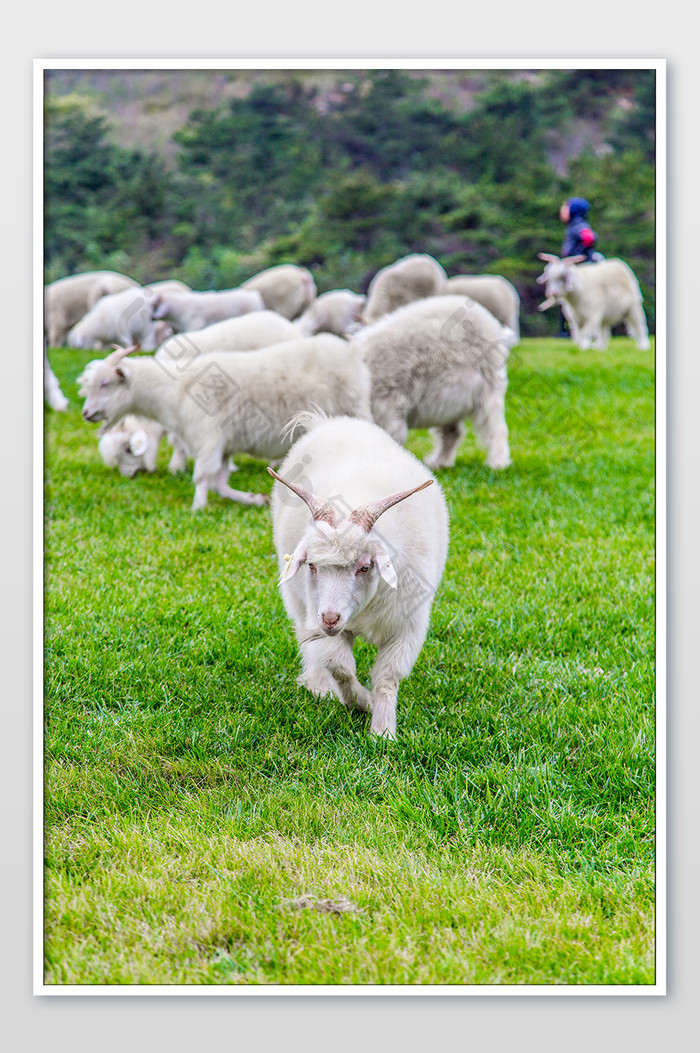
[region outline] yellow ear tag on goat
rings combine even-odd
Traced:
[[[292,554],[285,554],[284,556],[285,566],[285,570],[288,569],[290,563],[292,559]]]

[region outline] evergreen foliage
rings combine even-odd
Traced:
[[[226,288],[277,262],[296,262],[312,268],[320,291],[342,286],[363,290],[380,267],[409,252],[429,252],[451,273],[500,272],[521,292],[524,334],[543,335],[552,331],[557,319],[538,313],[537,251],[559,251],[563,232],[557,216],[560,202],[572,193],[589,198],[601,252],[625,258],[640,278],[651,329],[654,322],[654,229],[655,71],[623,70],[554,70],[518,77],[506,71],[493,71],[470,108],[435,99],[430,93],[430,77],[395,69],[338,75],[337,89],[321,100],[319,86],[294,79],[254,84],[247,95],[216,107],[195,109],[173,137],[176,152],[174,164],[155,151],[116,145],[108,120],[82,96],[48,96],[46,111],[45,169],[46,208],[45,227],[46,280],[85,269],[113,267],[144,281],[176,276],[199,288]],[[603,148],[572,149],[564,173],[553,164],[553,149],[580,127],[596,130]]]

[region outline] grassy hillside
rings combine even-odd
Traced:
[[[468,435],[454,469],[439,472],[451,515],[451,547],[425,647],[399,694],[397,741],[370,739],[366,720],[329,699],[319,704],[295,683],[299,658],[277,589],[269,512],[212,499],[204,513],[191,514],[192,480],[168,476],[164,449],[155,475],[126,481],[99,462],[95,430],[82,422],[75,381],[87,357],[77,351],[51,350],[52,362],[71,404],[68,414],[46,414],[46,983],[51,984],[652,984],[654,977],[654,359],[620,338],[606,354],[579,352],[566,341],[527,340],[512,353],[507,411],[514,465],[502,474],[489,471]],[[241,457],[237,487],[269,491],[270,480],[262,463]],[[421,456],[431,445],[426,433],[411,433],[409,447]],[[359,676],[367,676],[371,649],[359,646]]]

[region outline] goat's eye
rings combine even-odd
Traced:
[[[317,569],[316,565],[312,563],[308,563],[308,567],[311,572],[315,573]]]
[[[358,575],[367,573],[369,571],[371,564],[367,564],[367,565],[360,566],[356,572]]]

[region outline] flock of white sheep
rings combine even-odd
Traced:
[[[112,350],[106,357],[89,362],[79,379],[85,421],[102,423],[99,450],[104,462],[128,476],[155,469],[159,444],[166,433],[173,449],[169,469],[180,472],[193,460],[194,509],[205,507],[210,491],[245,505],[269,504],[268,495],[235,490],[228,483],[238,453],[276,464],[271,510],[282,597],[295,629],[304,667],[299,681],[317,696],[334,694],[344,705],[371,712],[371,732],[395,737],[398,686],[411,670],[425,640],[433,597],[442,576],[448,545],[448,515],[444,496],[430,469],[452,467],[469,419],[493,469],[505,469],[510,462],[505,406],[508,354],[519,339],[519,296],[511,283],[497,275],[448,277],[441,265],[429,255],[414,253],[377,272],[365,296],[341,289],[318,296],[312,273],[291,263],[270,268],[230,291],[196,292],[176,280],[143,286],[114,272],[94,272],[60,279],[45,288],[45,345]],[[649,345],[638,283],[623,261],[588,264],[547,256],[545,308],[560,302],[579,346],[606,346],[611,326],[622,320],[640,347]],[[378,648],[370,693],[356,678],[352,643],[358,634]],[[423,464],[404,448],[410,428],[432,428],[435,447]],[[46,401],[57,410],[67,405],[44,351]],[[156,351],[134,357],[135,350]]]

